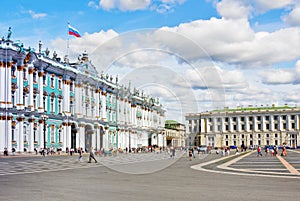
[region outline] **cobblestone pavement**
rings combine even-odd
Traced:
[[[72,156],[65,155],[55,156],[48,156],[44,157],[39,155],[22,155],[6,157],[2,157],[0,160],[0,175],[22,174],[29,173],[44,172],[64,170],[72,169],[85,168],[90,168],[100,166],[105,166],[109,168],[117,171],[129,173],[138,174],[153,172],[160,170],[167,167],[172,164],[181,157],[187,156],[185,152],[177,151],[175,158],[171,158],[169,154],[165,152],[161,153],[140,153],[136,154],[132,153],[128,154],[122,153],[115,156],[95,156],[98,163],[95,163],[92,159],[92,163],[88,163],[89,158],[89,154],[85,154],[80,162],[78,159],[78,155],[76,154]],[[200,157],[204,157],[207,155],[203,155]],[[159,163],[155,163],[155,161],[159,161]]]

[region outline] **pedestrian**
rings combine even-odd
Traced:
[[[4,149],[4,156],[8,156],[8,151],[6,147]]]
[[[192,149],[189,149],[189,161],[192,161],[192,155],[193,157],[192,150]]]
[[[175,147],[173,147],[172,152],[172,158],[175,158]]]
[[[269,148],[267,146],[265,149],[265,156],[268,156],[269,154]]]
[[[258,158],[260,156],[262,156],[262,154],[260,146],[258,146],[257,150],[257,154]]]
[[[235,155],[238,155],[239,154],[239,150],[237,146],[236,148],[236,152]]]
[[[94,156],[94,151],[92,147],[91,146],[90,151],[89,159],[88,163],[91,163],[91,159],[92,159],[96,162],[94,163],[97,163],[97,161]]]
[[[283,145],[282,150],[281,156],[286,156],[287,154],[286,147],[284,146]]]
[[[45,149],[42,149],[42,154],[45,158],[46,150]]]
[[[195,158],[194,149],[193,147],[192,149],[192,154],[193,158]]]
[[[78,148],[79,158],[78,159],[80,163],[82,160],[82,151],[83,151],[81,147]]]
[[[277,146],[274,146],[274,155],[275,157],[278,153],[278,151]]]
[[[12,149],[12,155],[15,155],[15,152],[16,150],[14,146]]]

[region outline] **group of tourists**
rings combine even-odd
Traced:
[[[267,146],[263,149],[265,150],[265,154],[266,158],[268,156],[277,156],[278,154],[278,147],[276,146]],[[263,156],[262,152],[262,148],[259,146],[258,145],[257,151],[257,155],[258,157],[262,157]],[[281,156],[287,156],[286,146],[284,146],[280,149],[282,149]]]

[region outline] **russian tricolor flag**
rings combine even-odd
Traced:
[[[75,36],[76,37],[81,37],[81,36],[80,32],[69,24],[68,25],[68,34],[71,35]]]

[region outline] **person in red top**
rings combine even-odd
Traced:
[[[258,158],[260,156],[262,156],[262,154],[260,146],[258,146],[257,150],[257,154]]]

